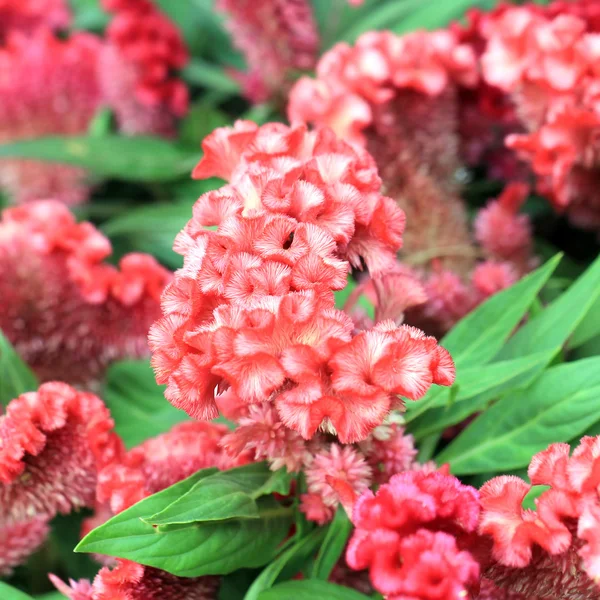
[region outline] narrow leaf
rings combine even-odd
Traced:
[[[340,505],[337,510],[335,515],[327,530],[327,535],[320,549],[315,562],[312,573],[311,578],[327,581],[335,565],[338,561],[344,550],[352,529],[352,525],[343,507]]]
[[[285,599],[302,600],[367,600],[368,597],[350,588],[340,586],[330,583],[314,579],[308,580],[300,580],[284,582],[264,591],[259,595],[258,600],[281,600]]]
[[[35,375],[24,361],[22,360],[8,340],[0,330],[0,406],[5,406],[13,399],[25,392],[37,390],[39,384]]]

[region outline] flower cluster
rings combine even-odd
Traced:
[[[104,466],[117,459],[123,450],[120,441],[112,431],[113,421],[100,399],[91,394],[79,392],[65,384],[52,382],[42,385],[37,392],[26,393],[9,403],[5,414],[0,416],[0,574],[5,574],[22,561],[42,543],[48,532],[48,522],[58,513],[65,514],[76,508],[94,505],[97,475]]]
[[[245,95],[254,102],[264,101],[286,90],[281,88],[287,86],[294,71],[305,71],[313,68],[316,61],[319,42],[317,30],[309,0],[219,0],[216,7],[227,15],[227,23],[235,43],[244,54],[249,68],[248,72],[235,74],[243,86]]]
[[[334,306],[333,290],[344,288],[349,264],[360,269],[364,264],[374,275],[392,267],[404,225],[404,216],[391,199],[382,196],[376,169],[370,156],[336,139],[330,131],[307,132],[305,128],[273,124],[260,127],[240,121],[234,127],[216,130],[203,144],[205,155],[195,171],[195,176],[221,176],[231,183],[204,195],[196,203],[191,220],[176,240],[175,248],[184,255],[184,265],[162,297],[163,317],[151,330],[150,339],[157,381],[168,384],[166,397],[196,419],[211,419],[221,411],[242,416],[251,404],[273,406],[281,423],[307,440],[323,429],[335,434],[342,443],[360,441],[385,420],[391,408],[402,408],[401,396],[418,400],[433,383],[449,385],[454,379],[454,366],[447,352],[420,331],[387,321],[354,336],[352,319]],[[294,443],[284,434],[285,443]]]
[[[553,444],[532,458],[528,472],[532,485],[551,486],[536,499],[536,510],[524,510],[521,505],[532,486],[514,476],[496,477],[484,485],[480,490],[482,510],[479,531],[493,539],[493,556],[496,562],[487,571],[486,576],[495,581],[498,586],[527,596],[536,594],[542,597],[579,598],[596,598],[598,593],[597,583],[600,576],[600,497],[598,493],[600,466],[600,438],[584,437],[572,453],[569,445],[562,443]]]
[[[350,567],[357,569],[368,569],[373,586],[389,600],[401,600],[408,598],[419,600],[433,600],[465,597],[477,588],[480,569],[478,562],[469,551],[470,542],[478,525],[479,505],[477,490],[460,483],[455,477],[438,472],[412,471],[396,475],[376,492],[367,491],[356,501],[352,513],[352,522],[356,528],[347,550],[346,559]]]
[[[173,76],[173,71],[184,65],[188,56],[178,31],[148,0],[106,5],[117,12],[104,39],[90,33],[73,33],[64,39],[54,30],[68,22],[70,16],[67,6],[61,2],[40,3],[29,0],[3,0],[0,5],[0,143],[51,135],[73,136],[85,134],[98,110],[105,105],[113,110],[120,130],[128,134],[150,133],[171,136],[174,132],[174,118],[183,114],[187,107],[187,91],[183,83]],[[51,165],[32,160],[10,159],[0,163],[0,187],[6,190],[17,204],[51,197],[70,205],[82,203],[89,197],[91,187],[84,170],[62,165]]]
[[[583,0],[574,3],[556,2],[545,8],[530,5],[499,10],[481,21],[481,31],[488,44],[482,58],[482,71],[487,82],[510,95],[527,133],[508,136],[507,144],[529,162],[538,178],[539,191],[550,197],[559,209],[566,210],[571,219],[580,226],[597,230],[600,226],[600,199],[596,191],[597,174],[600,166],[598,136],[600,129],[600,105],[598,101],[600,78],[597,65],[599,53],[597,35],[600,30],[597,3]]]
[[[100,377],[109,363],[120,358],[145,356],[148,352],[146,338],[149,327],[160,313],[159,301],[161,292],[172,276],[149,255],[129,254],[122,258],[118,269],[104,262],[111,252],[110,242],[89,223],[78,224],[66,207],[57,202],[43,201],[5,210],[0,221],[0,293],[5,308],[0,312],[0,328],[22,357],[42,380],[61,379],[70,383],[92,383]]]
[[[478,66],[479,44],[462,30],[456,27],[448,30],[397,36],[389,32],[372,32],[362,35],[353,47],[340,43],[323,56],[317,67],[317,80],[302,78],[291,91],[288,112],[291,119],[331,127],[344,138],[367,148],[376,160],[386,191],[406,213],[408,226],[404,234],[403,262],[414,270],[404,268],[401,275],[422,282],[408,289],[423,291],[407,295],[405,285],[396,290],[375,291],[376,303],[389,302],[390,292],[397,298],[394,319],[406,321],[437,335],[445,332],[476,305],[497,291],[511,284],[531,268],[531,233],[527,217],[516,214],[527,193],[526,185],[512,184],[477,219],[475,240],[469,231],[465,205],[459,196],[462,162],[479,160],[484,152],[474,146],[482,140],[480,130],[490,131],[492,110],[491,87],[481,82]],[[477,120],[463,113],[466,107],[480,116],[477,131],[464,132],[464,123],[471,127]],[[508,115],[496,116],[497,121],[510,122]],[[486,261],[477,265],[477,258],[482,258]]]

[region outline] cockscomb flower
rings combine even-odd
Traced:
[[[129,134],[151,133],[170,136],[174,131],[174,118],[185,114],[188,106],[188,91],[184,83],[175,74],[188,62],[188,53],[178,28],[149,0],[103,0],[103,6],[114,15],[107,29],[105,46],[102,53],[99,68],[99,77],[105,99],[114,111],[121,130]]]
[[[130,561],[118,559],[114,568],[105,567],[101,569],[92,584],[88,580],[71,581],[69,586],[53,575],[49,576],[56,588],[70,600],[216,600],[220,583],[220,577],[208,576],[192,578],[181,578],[154,568],[137,564]]]
[[[226,426],[212,423],[192,422],[186,422],[176,425],[168,432],[146,441],[128,452],[118,460],[106,466],[98,475],[97,498],[100,505],[108,504],[113,515],[123,511],[142,499],[160,491],[190,476],[198,470],[209,467],[228,468],[242,464],[228,456],[221,447],[221,442],[229,430]]]
[[[90,34],[78,33],[63,41],[45,28],[28,35],[18,32],[10,32],[4,45],[0,46],[0,143],[48,135],[75,135],[84,134],[101,102],[101,92],[97,78],[97,67],[101,46],[100,40]],[[1,159],[0,164],[0,186],[9,192],[15,202],[20,203],[46,198],[54,198],[68,204],[77,204],[86,200],[89,194],[89,183],[83,170],[69,166],[57,165],[22,159]]]
[[[159,297],[171,275],[147,254],[131,254],[122,258],[119,269],[103,262],[111,253],[110,242],[89,223],[76,223],[68,209],[58,202],[44,201],[4,210],[0,223],[0,294],[4,301],[0,314],[0,328],[22,357],[43,380],[60,378],[70,383],[92,383],[98,380],[111,362],[119,358],[145,356],[149,353],[146,338],[151,322],[160,314]]]
[[[480,490],[482,510],[480,529],[481,534],[489,536],[493,542],[492,554],[497,563],[492,565],[485,574],[500,587],[529,595],[549,597],[593,599],[597,597],[600,572],[600,545],[598,535],[600,528],[600,497],[598,493],[600,445],[600,438],[584,437],[571,455],[569,445],[561,443],[553,444],[532,458],[528,472],[532,484],[551,486],[536,499],[536,510],[524,510],[521,503],[532,487],[519,478],[512,476],[497,477],[486,483]]]
[[[243,52],[249,69],[247,73],[240,73],[235,76],[241,80],[246,96],[254,102],[262,102],[276,95],[281,95],[289,84],[295,72],[311,70],[315,65],[319,46],[319,36],[309,0],[219,0],[216,5],[226,16],[226,23],[232,35],[235,45]]]
[[[8,33],[14,31],[29,33],[40,27],[49,27],[53,29],[62,29],[69,25],[71,18],[70,10],[66,0],[0,0],[0,43],[4,40]]]
[[[371,581],[376,590],[391,599],[450,600],[468,595],[478,585],[480,568],[478,563],[468,550],[469,540],[477,527],[479,515],[479,503],[477,491],[471,487],[463,485],[454,477],[437,472],[411,471],[394,476],[375,493],[367,491],[355,502],[351,519],[356,529],[350,541],[346,554],[348,565],[356,570],[369,569]]]
[[[401,244],[405,217],[392,200],[381,195],[376,167],[368,154],[336,139],[330,131],[307,132],[306,128],[270,124],[262,127],[239,121],[233,128],[218,129],[202,143],[205,154],[194,173],[196,177],[221,176],[230,184],[202,196],[193,208],[193,217],[176,239],[175,249],[184,255],[184,265],[162,297],[163,318],[154,325],[149,336],[158,381],[167,384],[166,398],[196,419],[212,419],[218,414],[219,403],[231,406],[269,403],[274,406],[282,423],[308,440],[321,428],[336,434],[343,443],[364,439],[392,408],[403,406],[397,394],[416,400],[434,383],[449,384],[455,376],[449,354],[420,332],[384,321],[378,329],[353,337],[353,321],[334,305],[333,290],[344,288],[349,267],[366,268],[375,276],[395,265],[395,253]],[[406,365],[392,376],[384,372],[391,360]],[[347,372],[348,360],[359,366],[358,372]]]
[[[120,441],[112,431],[113,422],[101,400],[92,394],[80,392],[65,384],[52,382],[43,384],[38,391],[24,394],[9,403],[4,415],[0,415],[0,572],[5,573],[18,564],[42,543],[48,531],[47,522],[59,513],[65,514],[74,509],[94,505],[97,473],[108,463],[118,457],[122,451]]]

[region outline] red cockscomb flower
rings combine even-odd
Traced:
[[[0,0],[0,43],[9,32],[18,31],[25,33],[29,33],[40,27],[49,27],[53,29],[62,29],[69,25],[71,18],[70,9],[66,0]]]
[[[469,537],[478,525],[479,507],[477,490],[461,484],[456,478],[437,472],[430,473],[413,471],[394,476],[375,493],[367,491],[356,501],[352,514],[352,521],[356,528],[347,550],[346,559],[350,567],[357,569],[368,569],[373,586],[389,599],[449,600],[465,596],[477,586],[480,566],[467,549]]]
[[[261,102],[267,100],[273,95],[282,93],[282,88],[288,84],[296,71],[305,71],[313,68],[316,61],[319,43],[317,27],[312,14],[312,8],[308,0],[219,0],[216,7],[225,13],[227,19],[226,23],[233,37],[234,43],[243,53],[248,64],[249,72],[235,74],[241,81],[246,95],[254,102]]]
[[[5,414],[0,416],[0,571],[5,573],[18,564],[43,541],[48,530],[46,523],[58,513],[65,514],[76,508],[94,505],[97,473],[108,463],[119,457],[122,450],[120,441],[112,431],[113,422],[101,400],[92,394],[79,392],[64,383],[48,383],[42,385],[37,392],[26,393],[9,403]]]
[[[57,202],[45,201],[5,210],[0,221],[0,294],[4,301],[0,313],[0,328],[24,359],[43,380],[60,378],[71,383],[91,383],[101,377],[107,365],[118,358],[145,356],[148,352],[146,337],[151,322],[160,314],[159,297],[171,275],[149,255],[131,254],[122,258],[119,269],[102,262],[111,252],[110,242],[89,223],[77,224],[68,209]]]

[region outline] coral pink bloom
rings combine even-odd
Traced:
[[[0,142],[4,143],[29,138],[52,135],[70,136],[84,134],[102,99],[97,79],[97,63],[102,43],[92,35],[82,33],[74,35],[62,41],[43,28],[30,36],[18,33],[10,34],[5,45],[0,48]],[[22,159],[3,159],[0,163],[0,185],[19,203],[51,197],[69,204],[77,204],[86,200],[89,193],[89,185],[84,171],[69,166],[57,165]]]
[[[598,538],[600,519],[600,499],[598,494],[600,445],[600,438],[584,437],[571,456],[569,444],[553,444],[533,457],[528,472],[532,484],[551,486],[536,499],[536,510],[524,510],[521,503],[531,487],[519,478],[510,476],[498,477],[485,484],[481,490],[482,515],[479,532],[491,537],[493,544],[493,556],[499,563],[490,567],[486,575],[500,587],[517,592],[545,597],[589,599],[596,598],[598,593],[597,581],[600,574],[600,545]]]
[[[352,515],[352,521],[356,528],[347,550],[346,559],[350,567],[357,569],[368,569],[373,586],[388,598],[397,599],[450,600],[468,595],[475,587],[479,578],[479,564],[466,549],[470,535],[477,527],[479,508],[477,491],[461,484],[456,478],[437,472],[428,473],[412,471],[394,476],[375,493],[367,491],[356,501]]]
[[[58,202],[45,201],[5,210],[0,225],[0,294],[4,300],[0,315],[0,328],[28,364],[45,380],[59,377],[72,383],[90,383],[96,381],[110,362],[119,358],[144,356],[148,353],[146,335],[151,322],[159,315],[159,296],[171,275],[146,254],[131,254],[122,258],[119,269],[102,262],[111,252],[109,241],[89,223],[77,224],[68,209]]]
[[[118,559],[115,567],[111,569],[107,567],[102,568],[91,585],[89,581],[84,580],[77,582],[71,581],[69,586],[64,583],[54,576],[49,576],[59,591],[71,600],[216,600],[220,583],[219,578],[209,576],[193,578],[181,578],[151,567],[143,566],[129,561]]]
[[[264,101],[275,95],[279,95],[290,81],[295,71],[312,69],[315,64],[319,45],[318,31],[312,15],[312,8],[307,0],[219,0],[216,7],[225,13],[228,27],[233,37],[234,43],[243,52],[250,72],[237,74],[242,83],[246,94],[254,102]]]
[[[113,422],[100,399],[90,393],[81,393],[63,383],[48,383],[41,386],[37,392],[26,393],[9,403],[5,414],[0,416],[0,572],[5,573],[21,562],[42,543],[48,531],[47,522],[58,513],[66,514],[74,509],[94,505],[97,474],[102,467],[119,456],[122,450],[120,442],[112,430]]]
[[[10,31],[19,31],[28,33],[41,26],[45,26],[55,29],[62,29],[69,25],[71,18],[70,9],[66,0],[0,0],[0,40],[4,39]]]
[[[184,83],[172,74],[186,65],[188,58],[188,53],[178,28],[149,0],[130,0],[119,2],[103,0],[104,8],[115,14],[107,30],[107,44],[103,50],[99,67],[99,75],[102,88],[108,102],[114,110],[121,129],[128,134],[148,133],[172,135],[174,131],[174,117],[186,114],[188,103],[188,92]]]

